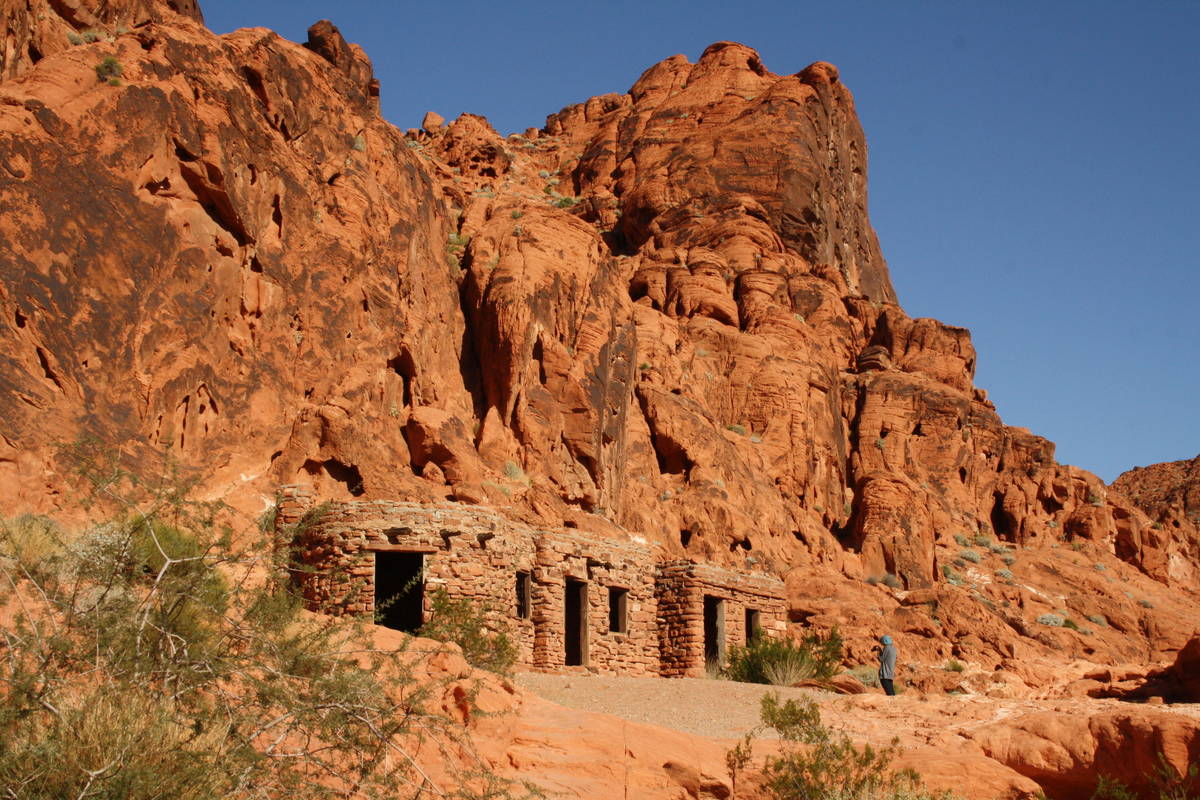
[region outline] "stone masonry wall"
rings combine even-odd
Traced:
[[[705,564],[677,561],[660,563],[656,580],[659,620],[661,674],[670,677],[703,677],[706,669],[704,608],[706,595],[724,600],[724,640],[722,647],[747,644],[751,633],[746,626],[746,609],[758,611],[758,624],[767,635],[782,635],[786,627],[786,607],[783,582],[771,575],[740,573]]]
[[[537,530],[477,506],[438,506],[386,501],[362,501],[325,505],[318,517],[300,530],[292,544],[296,578],[308,607],[333,614],[374,614],[376,553],[383,551],[424,553],[426,620],[433,590],[442,587],[454,598],[466,598],[488,610],[493,627],[507,631],[517,645],[521,666],[561,670],[566,662],[566,581],[572,579],[587,582],[587,614],[586,645],[582,666],[598,672],[641,674],[658,671],[658,653],[653,554],[642,546],[591,538],[574,532]],[[626,589],[627,631],[618,633],[609,631],[609,587]],[[517,618],[517,572],[530,573],[531,605],[529,618]],[[281,493],[281,507],[288,504],[288,514],[279,514],[280,524],[295,524],[301,517],[297,508],[301,501],[288,486]]]
[[[292,547],[293,576],[309,608],[331,614],[375,615],[376,554],[390,552],[421,554],[424,567],[424,621],[428,620],[432,591],[442,587],[451,597],[467,599],[486,611],[491,627],[507,631],[518,648],[518,663],[527,668],[557,670],[576,668],[605,673],[701,676],[705,674],[705,596],[723,600],[724,621],[720,649],[748,642],[746,609],[757,611],[759,626],[770,635],[783,635],[787,611],[782,580],[764,574],[744,573],[689,561],[656,562],[654,551],[632,542],[600,539],[574,531],[536,529],[477,506],[375,501],[331,503],[314,508],[311,492],[301,487],[282,487],[276,517],[277,545]],[[587,599],[576,666],[568,666],[568,586],[582,582]],[[529,575],[529,609],[524,619],[518,612],[518,572]],[[618,614],[609,615],[613,594],[621,596]]]

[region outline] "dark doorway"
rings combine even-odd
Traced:
[[[531,616],[531,606],[532,588],[531,573],[526,571],[518,571],[516,574],[516,583],[515,587],[516,595],[516,614],[518,619],[529,619]]]
[[[725,658],[725,625],[724,602],[721,598],[705,595],[704,600],[704,641],[706,666],[721,666]]]
[[[745,629],[746,643],[749,644],[759,635],[761,627],[760,611],[750,608],[745,608]]]
[[[424,588],[423,575],[424,556],[420,553],[380,551],[375,553],[375,619],[377,623],[386,627],[414,633],[423,623]]]
[[[568,579],[565,586],[565,665],[570,666],[582,666],[587,664],[587,584],[583,581]]]

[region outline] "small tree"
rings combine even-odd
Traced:
[[[763,769],[766,789],[775,800],[952,800],[950,792],[932,794],[923,789],[919,776],[910,769],[893,771],[891,765],[899,750],[897,739],[883,749],[868,744],[858,747],[843,733],[832,731],[822,724],[817,704],[810,699],[780,701],[778,695],[768,694],[762,698],[761,718],[764,725],[775,730],[783,741],[779,754],[766,757]]]
[[[843,640],[838,630],[834,628],[824,635],[812,630],[798,641],[767,637],[757,630],[746,647],[730,647],[726,675],[732,680],[744,682],[779,685],[791,685],[804,680],[825,681],[832,677],[841,666]]]
[[[430,620],[418,630],[418,635],[425,637],[456,644],[462,649],[464,658],[474,666],[501,674],[509,674],[517,658],[517,650],[505,631],[492,629],[488,622],[490,607],[476,607],[470,600],[451,598],[444,588],[438,588],[432,595]]]
[[[471,747],[464,730],[427,701],[439,695],[412,652],[377,650],[363,624],[305,613],[286,581],[275,581],[282,554],[260,536],[250,547],[235,547],[228,530],[215,522],[216,506],[189,502],[171,481],[156,485],[88,464],[100,494],[121,501],[121,491],[141,491],[142,502],[124,501],[125,515],[73,534],[47,521],[27,518],[0,525],[0,700],[0,797],[28,800],[65,797],[206,800],[220,798],[505,797],[507,786],[470,759]],[[425,771],[425,763],[437,763],[439,777]]]

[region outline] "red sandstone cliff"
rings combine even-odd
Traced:
[[[1159,464],[1131,469],[1119,476],[1112,484],[1113,488],[1125,494],[1159,526],[1167,526],[1178,529],[1189,523],[1193,525],[1200,523],[1200,455],[1193,459]]]
[[[125,3],[30,2],[0,4],[0,237],[0,511],[62,509],[77,490],[56,446],[89,435],[118,450],[135,471],[167,448],[209,493],[250,511],[268,505],[279,483],[312,482],[320,494],[490,503],[529,521],[602,530],[621,526],[677,555],[772,571],[790,580],[793,622],[844,625],[860,647],[880,625],[901,633],[913,658],[968,657],[1036,686],[1056,658],[1141,662],[1169,656],[1187,641],[1199,553],[1193,521],[1164,526],[1087,471],[1055,463],[1052,442],[1004,424],[973,381],[975,355],[967,330],[907,316],[899,306],[866,211],[866,147],[850,93],[828,63],[777,76],[746,46],[718,42],[693,63],[676,55],[650,68],[627,93],[601,96],[551,115],[544,128],[504,139],[474,115],[404,135],[381,119],[369,60],[327,24],[315,26],[305,47],[258,28],[217,37],[203,27],[195,4],[131,0]],[[1032,622],[1046,612],[1092,622],[1086,632]],[[118,85],[99,79],[95,68],[109,57],[122,67]],[[909,594],[862,582],[893,573]]]

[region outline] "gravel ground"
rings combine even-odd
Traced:
[[[709,679],[546,674],[540,673],[519,673],[514,677],[517,685],[564,707],[613,715],[632,721],[650,724],[705,737],[738,738],[759,724],[760,699],[766,692],[776,691],[785,699],[792,697],[815,697],[816,693],[808,689],[784,688]]]

